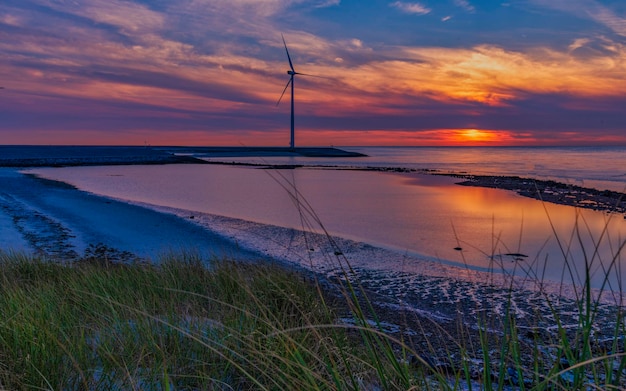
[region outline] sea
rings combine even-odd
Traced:
[[[345,150],[363,153],[367,157],[337,158],[291,156],[215,156],[196,154],[196,157],[218,164],[141,165],[38,168],[31,171],[48,178],[70,183],[82,190],[127,201],[234,218],[267,225],[304,230],[320,230],[335,236],[373,245],[415,258],[473,270],[530,275],[539,279],[581,284],[589,269],[593,287],[620,291],[626,279],[626,262],[621,254],[621,247],[626,239],[626,221],[623,215],[547,203],[521,196],[512,191],[458,185],[459,178],[428,174],[433,172],[442,173],[519,176],[540,179],[549,179],[572,185],[622,192],[626,191],[626,147],[346,147]],[[399,265],[387,265],[381,258],[381,268],[398,269]],[[264,168],[275,165],[300,167],[295,169]],[[397,168],[417,170],[407,172]]]

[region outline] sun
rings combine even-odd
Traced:
[[[464,144],[473,144],[492,143],[501,141],[500,133],[493,131],[474,129],[462,129],[457,131],[455,137],[455,141]]]
[[[492,132],[475,129],[465,129],[461,130],[459,135],[460,137],[469,141],[493,141],[497,139],[497,136]]]

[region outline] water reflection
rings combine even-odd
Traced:
[[[622,147],[362,147],[345,149],[366,154],[367,157],[334,159],[306,157],[297,156],[283,157],[268,156],[264,157],[246,157],[218,158],[204,157],[208,160],[233,161],[261,164],[288,164],[393,167],[401,167],[419,169],[433,169],[445,172],[461,172],[488,175],[512,175],[542,179],[552,179],[560,182],[599,189],[607,189],[622,192],[626,189],[626,148]]]
[[[596,287],[602,283],[602,271],[613,257],[626,230],[624,219],[612,218],[600,212],[542,203],[508,191],[455,185],[453,178],[413,174],[402,174],[365,171],[304,169],[279,171],[269,171],[252,168],[205,165],[172,165],[164,166],[82,167],[34,170],[48,177],[69,182],[82,189],[109,196],[295,228],[302,228],[302,217],[284,187],[294,186],[310,204],[330,233],[406,252],[420,254],[446,262],[499,271],[534,274],[557,281],[563,278],[564,271],[579,279],[586,259],[592,264]],[[624,272],[613,275],[612,285],[625,278]],[[573,264],[571,273],[566,266],[566,259]]]

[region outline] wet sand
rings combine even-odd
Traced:
[[[229,256],[248,259],[261,258],[258,253],[243,250],[216,233],[199,227],[185,220],[169,215],[80,191],[67,184],[22,174],[10,168],[0,168],[0,222],[5,221],[1,227],[0,248],[26,252],[54,259],[73,260],[80,258],[88,248],[100,245],[147,260],[158,261],[159,257],[168,253],[191,249],[206,257],[220,257]]]

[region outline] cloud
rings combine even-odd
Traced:
[[[23,23],[22,18],[18,17],[19,16],[9,14],[5,14],[0,16],[0,23],[5,24],[11,26],[20,27]]]
[[[595,2],[593,2],[586,8],[586,12],[590,15],[590,17],[594,20],[610,29],[615,33],[622,36],[626,36],[626,18],[618,16],[610,9]]]
[[[591,40],[587,38],[577,38],[579,39],[575,39],[568,47],[569,51],[573,51],[579,48],[583,47],[589,43],[590,43]]]
[[[239,13],[243,11],[249,15],[263,16],[264,17],[273,15],[282,10],[296,1],[290,0],[216,0],[207,1],[199,0],[190,0],[190,4],[195,8],[199,10],[201,9],[217,11],[225,11],[229,13]]]
[[[322,8],[340,5],[341,1],[342,0],[324,0],[315,6],[318,8]]]
[[[78,16],[91,20],[96,23],[101,23],[116,27],[122,32],[126,34],[134,34],[150,32],[163,28],[165,19],[164,15],[154,11],[143,5],[128,1],[116,0],[105,1],[91,0],[85,0],[81,2],[61,2],[46,0],[31,0],[31,2],[54,10],[61,13]]]
[[[353,68],[343,81],[356,90],[363,90],[373,94],[386,94],[390,96],[424,96],[443,102],[476,102],[486,106],[507,107],[532,95],[556,94],[584,99],[604,97],[621,97],[626,87],[626,46],[618,43],[613,43],[613,52],[591,52],[588,56],[580,57],[570,53],[570,49],[563,51],[540,47],[524,51],[515,51],[492,45],[479,45],[469,49],[404,47],[389,57],[397,59],[374,61]],[[573,47],[581,45],[582,41],[574,41]]]
[[[425,15],[431,12],[432,10],[419,3],[410,3],[397,1],[389,5],[400,10],[405,13],[421,15]]]
[[[360,40],[355,38],[350,41],[353,46],[358,48],[362,48],[363,46],[363,42]]]
[[[534,4],[543,7],[569,13],[574,15],[592,20],[604,26],[616,34],[622,36],[626,36],[626,17],[620,16],[608,6],[602,4],[595,0],[527,0]]]
[[[468,0],[454,0],[455,5],[466,10],[467,11],[472,13],[475,12],[475,8],[474,6],[470,4]]]

